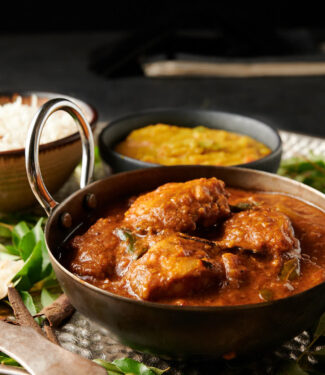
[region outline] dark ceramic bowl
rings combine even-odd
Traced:
[[[241,167],[256,169],[271,172],[276,172],[280,163],[282,151],[282,144],[281,139],[277,131],[268,125],[255,119],[235,114],[215,111],[178,109],[160,109],[135,113],[125,117],[117,119],[106,126],[101,132],[99,136],[99,148],[101,156],[109,165],[114,172],[118,172],[151,167],[159,165],[145,162],[124,156],[114,150],[116,144],[123,140],[133,130],[151,124],[162,123],[190,127],[201,125],[211,128],[220,129],[247,135],[267,145],[272,151],[268,156],[249,163],[240,164]]]

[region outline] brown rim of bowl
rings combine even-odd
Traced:
[[[87,103],[81,99],[71,96],[63,94],[53,92],[33,91],[25,91],[19,92],[14,91],[12,92],[0,92],[0,97],[10,97],[17,94],[23,97],[34,95],[36,95],[40,98],[45,98],[49,100],[56,98],[62,98],[70,100],[74,102],[79,106],[81,104],[87,108],[91,114],[92,117],[89,123],[93,131],[98,119],[98,113],[96,109],[91,104]],[[50,150],[74,142],[80,138],[79,132],[76,132],[70,135],[48,143],[40,145],[40,152]],[[10,150],[4,151],[0,151],[0,157],[6,156],[13,157],[19,157],[24,156],[25,152],[25,148],[21,148],[19,149]]]
[[[279,133],[278,129],[264,122],[253,117],[248,116],[236,113],[233,113],[225,111],[211,110],[192,109],[189,111],[216,112],[227,115],[231,115],[242,118],[246,118],[254,120],[269,128],[274,134],[277,139],[277,145],[269,154],[248,163],[244,163],[233,165],[225,166],[223,167],[237,167],[248,168],[259,164],[269,160],[273,158],[277,154],[282,151],[282,140]],[[99,141],[107,148],[106,144],[101,139],[106,129],[116,126],[122,121],[134,118],[134,117],[149,114],[153,114],[158,113],[162,111],[177,110],[176,108],[163,108],[158,108],[140,111],[131,113],[127,115],[114,119],[110,122],[103,128],[99,137]],[[121,158],[127,161],[135,164],[141,167],[145,167],[174,166],[148,162],[133,158],[122,154],[116,151],[115,148],[118,143],[113,143],[110,152],[116,157]],[[131,133],[125,134],[124,140]],[[210,166],[222,166],[224,165],[216,165],[214,164]],[[186,111],[186,109],[181,109],[182,111]],[[242,134],[239,131],[238,134]]]

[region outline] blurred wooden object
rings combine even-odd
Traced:
[[[142,67],[146,76],[151,77],[171,77],[175,76],[212,77],[240,77],[244,78],[251,77],[282,76],[314,76],[325,75],[325,62],[286,62],[232,63],[215,63],[207,62],[185,61],[161,61],[144,63]]]

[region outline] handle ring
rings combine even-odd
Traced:
[[[35,115],[30,125],[26,141],[25,152],[25,157],[27,176],[32,190],[35,196],[49,217],[58,204],[48,191],[43,180],[40,168],[39,159],[39,149],[41,133],[46,122],[51,115],[58,110],[62,110],[70,114],[77,124],[82,143],[82,166],[80,184],[80,188],[84,188],[90,181],[93,173],[94,163],[94,142],[91,128],[88,122],[78,106],[69,100],[61,98],[57,98],[48,101],[41,107]]]

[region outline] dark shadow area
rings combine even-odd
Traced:
[[[323,13],[314,5],[282,3],[283,4],[264,3],[260,6],[247,3],[231,2],[220,2],[204,0],[198,2],[190,1],[172,1],[138,2],[129,0],[111,1],[102,2],[97,0],[84,3],[64,2],[60,0],[52,4],[32,5],[27,2],[17,4],[13,2],[5,2],[1,5],[2,19],[0,30],[10,32],[42,32],[65,31],[114,30],[145,30],[150,33],[152,29],[211,29],[224,31],[228,34],[257,39],[261,39],[267,34],[278,28],[298,28],[302,27],[315,28],[323,28]]]
[[[105,121],[133,112],[148,109],[165,107],[178,108],[198,108],[234,112],[260,119],[276,127],[289,130],[324,136],[323,117],[324,75],[304,76],[244,77],[187,77],[153,78],[144,75],[144,63],[172,61],[243,62],[324,62],[325,30],[322,10],[308,4],[263,4],[257,7],[247,3],[202,1],[198,2],[182,1],[166,2],[136,2],[127,0],[102,2],[96,0],[83,4],[58,1],[53,4],[36,4],[5,2],[1,7],[0,42],[0,85],[3,90],[35,90],[61,92],[88,100],[98,108],[101,119]]]

